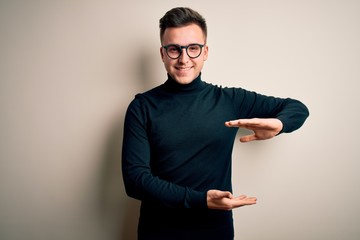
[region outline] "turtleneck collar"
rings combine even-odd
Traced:
[[[201,80],[201,72],[198,77],[188,84],[181,84],[177,82],[168,74],[168,78],[166,82],[163,85],[166,91],[177,92],[195,92],[200,91],[205,87],[205,83]]]

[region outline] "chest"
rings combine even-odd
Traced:
[[[184,148],[190,147],[195,144],[202,144],[206,143],[208,147],[212,145],[218,146],[225,141],[232,141],[236,133],[236,128],[228,128],[224,126],[225,121],[234,118],[236,114],[233,109],[231,103],[214,97],[208,98],[200,98],[200,97],[171,99],[162,102],[149,111],[148,125],[150,142],[160,151],[173,151],[173,149]]]

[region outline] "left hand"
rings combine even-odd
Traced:
[[[251,119],[241,119],[233,120],[225,122],[225,126],[230,127],[239,127],[251,130],[255,133],[254,134],[241,137],[240,140],[242,142],[247,142],[255,140],[264,140],[269,139],[275,136],[281,131],[283,127],[283,123],[278,119],[274,118],[253,118]]]
[[[226,210],[231,210],[240,207],[248,205],[252,205],[257,203],[257,198],[255,197],[249,197],[245,195],[242,195],[237,197],[233,196],[231,192],[212,189],[207,192],[207,205],[209,209]]]

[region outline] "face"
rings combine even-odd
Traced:
[[[206,44],[202,49],[201,55],[196,58],[191,58],[186,54],[186,49],[182,49],[182,53],[178,59],[173,59],[169,58],[167,54],[165,49],[161,47],[160,50],[162,61],[164,62],[165,68],[169,75],[176,81],[181,84],[186,84],[191,83],[194,79],[198,77],[208,56],[208,47]],[[162,40],[162,45],[165,46],[171,44],[177,44],[183,46],[187,46],[190,44],[205,44],[205,37],[201,29],[197,24],[191,24],[183,27],[169,28],[165,30]]]

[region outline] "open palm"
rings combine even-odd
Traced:
[[[225,126],[230,127],[239,127],[251,130],[255,133],[248,135],[247,135],[240,138],[241,143],[242,142],[247,142],[257,140],[264,140],[269,139],[277,135],[282,130],[283,126],[282,122],[278,119],[274,118],[254,118],[250,119],[241,119],[233,120],[225,122]]]

